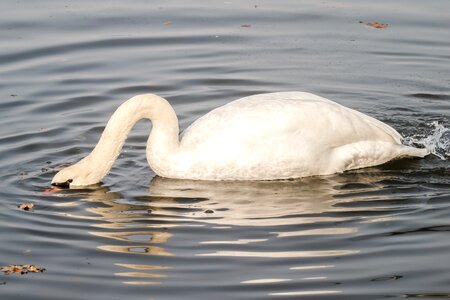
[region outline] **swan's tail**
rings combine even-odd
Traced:
[[[400,151],[400,156],[403,157],[418,157],[422,158],[432,153],[431,152],[429,149],[425,148],[417,148],[409,146],[402,145]]]

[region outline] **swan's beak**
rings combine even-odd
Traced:
[[[60,183],[58,182],[52,182],[51,185],[57,187],[67,189],[71,188],[70,187],[70,182],[68,179],[68,181]]]

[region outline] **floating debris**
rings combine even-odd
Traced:
[[[214,213],[214,211],[209,209],[207,210],[206,210],[203,212],[209,214]]]
[[[381,281],[397,280],[403,278],[403,276],[399,275],[394,275],[390,276],[380,277],[372,279],[371,280],[372,282]]]
[[[245,28],[249,28],[253,25],[249,24],[242,24],[241,27]]]
[[[0,271],[5,273],[5,275],[18,274],[37,273],[45,271],[46,269],[42,267],[38,267],[34,265],[26,264],[28,265],[12,265],[4,266],[0,267]]]
[[[23,171],[19,173],[18,172],[18,177],[19,175],[20,179],[25,179],[26,177],[27,175],[28,177],[28,172],[24,171]]]
[[[371,22],[367,23],[362,21],[359,21],[359,23],[364,24],[366,27],[378,29],[384,29],[388,27],[390,25],[381,23],[376,22],[370,23]]]
[[[19,204],[18,207],[18,208],[23,210],[25,211],[29,211],[33,209],[34,208],[34,204],[32,203],[21,203],[23,204]]]

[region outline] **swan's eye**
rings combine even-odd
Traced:
[[[73,179],[69,179],[68,178],[67,183],[72,183],[73,181]]]

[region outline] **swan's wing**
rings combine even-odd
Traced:
[[[401,143],[402,136],[394,129],[390,126],[372,117],[347,107],[328,99],[311,93],[303,92],[279,92],[277,93],[273,93],[265,94],[270,97],[279,98],[283,98],[300,101],[304,100],[321,102],[339,106],[351,112],[355,115],[363,119],[368,123],[369,123],[373,126],[378,128],[384,132],[392,137],[397,143]],[[255,95],[256,99],[259,95]],[[254,96],[250,96],[249,98]]]
[[[231,143],[239,143],[243,146],[249,143],[257,143],[264,144],[283,141],[287,143],[292,142],[296,139],[313,142],[324,147],[336,147],[362,140],[380,140],[393,143],[400,144],[400,135],[391,127],[375,119],[357,111],[347,108],[332,101],[312,94],[300,92],[283,92],[250,96],[229,103],[212,111],[195,121],[184,133],[182,144],[186,145],[211,146],[215,145],[222,147]]]

